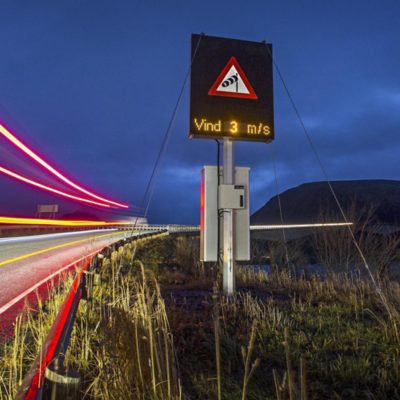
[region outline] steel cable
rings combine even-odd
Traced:
[[[270,56],[274,67],[278,74],[284,88],[285,92],[288,97],[290,102],[309,144],[316,158],[323,175],[336,204],[345,223],[348,223],[348,219],[333,187],[318,151],[306,127],[299,111],[289,90],[285,80],[277,63],[272,54],[268,44],[266,47]],[[393,318],[388,302],[379,284],[375,278],[372,272],[364,254],[350,226],[347,224],[347,228],[352,239],[354,245],[361,258],[364,265],[378,294],[391,318]]]
[[[186,74],[180,91],[169,122],[159,151],[151,174],[144,194],[140,205],[140,209],[144,210],[143,216],[141,217],[146,218],[154,192],[155,181],[158,173],[162,157],[164,154],[170,138],[173,124],[175,120],[177,113],[179,107],[183,96],[186,85],[190,75],[192,66],[196,56],[202,38],[204,35],[203,32],[200,36],[193,54],[188,70]],[[139,216],[137,216],[132,229],[132,234],[134,230],[135,230]]]

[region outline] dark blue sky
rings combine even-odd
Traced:
[[[189,64],[191,32],[259,41],[264,39],[273,44],[275,58],[324,162],[331,179],[398,179],[400,132],[400,3],[396,1],[194,1],[4,1],[0,2],[0,120],[62,170],[97,192],[135,204],[139,204]],[[276,140],[273,145],[241,143],[236,146],[237,165],[251,166],[251,192],[252,212],[257,209],[276,193],[272,170],[272,154],[275,153],[281,190],[323,178],[280,82],[275,73],[275,114]],[[203,164],[215,164],[215,143],[211,141],[190,141],[188,137],[188,86],[173,129],[170,144],[162,164],[149,214],[150,222],[197,223],[199,211],[199,172]],[[33,214],[37,203],[58,203],[58,198],[46,195],[0,175],[0,214]],[[42,177],[42,173],[25,161],[17,161],[16,154],[3,140],[0,144],[0,164],[16,167],[33,177]],[[82,207],[70,202],[62,202],[63,212],[83,211],[94,212],[90,207]]]

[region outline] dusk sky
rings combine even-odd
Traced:
[[[12,1],[1,0],[0,5],[0,122],[66,174],[97,193],[135,205],[140,204],[180,90],[189,67],[191,34],[203,32],[210,35],[272,43],[275,59],[332,180],[369,179],[399,179],[400,117],[400,1],[369,1],[158,1]],[[274,78],[275,114],[275,140],[273,144],[236,142],[236,164],[251,167],[251,210],[255,211],[276,194],[272,158],[276,157],[280,189],[284,190],[303,183],[324,179],[276,72]],[[216,145],[213,140],[188,140],[189,114],[189,83],[174,124],[171,138],[156,181],[154,195],[149,211],[149,221],[155,223],[199,223],[199,172],[203,165],[216,165]],[[37,204],[60,203],[62,213],[82,212],[110,218],[91,207],[60,199],[0,175],[0,215],[34,215]],[[4,141],[0,138],[0,164],[52,185],[65,188]]]

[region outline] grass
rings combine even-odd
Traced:
[[[367,398],[392,399],[399,398],[398,387],[399,372],[397,367],[399,360],[398,343],[389,323],[383,319],[372,300],[368,301],[370,308],[360,308],[360,297],[356,303],[343,300],[345,292],[332,290],[313,296],[316,291],[313,286],[293,285],[287,298],[283,297],[282,290],[275,290],[272,283],[266,292],[259,292],[257,297],[247,292],[240,293],[232,300],[220,298],[222,330],[221,336],[222,382],[222,398],[241,398],[243,390],[239,384],[247,374],[241,363],[241,348],[251,342],[252,328],[257,323],[257,335],[254,345],[254,352],[261,361],[248,385],[248,398],[260,399],[275,398],[273,371],[281,382],[285,373],[287,378],[281,398],[289,397],[289,381],[295,393],[291,398],[298,398],[301,387],[300,362],[306,360],[309,385],[306,389],[311,399],[350,398]],[[210,398],[215,390],[210,384],[210,379],[217,373],[212,364],[212,327],[207,324],[206,308],[199,309],[194,316],[189,307],[186,314],[186,323],[181,322],[184,314],[181,310],[173,310],[179,322],[171,323],[178,344],[179,358],[185,372],[182,378],[185,388],[189,388],[193,398]],[[286,345],[290,336],[290,346]],[[191,350],[188,359],[188,346]]]
[[[373,285],[359,274],[353,275],[331,272],[326,280],[315,278],[295,278],[285,270],[276,269],[269,275],[238,266],[237,275],[238,293],[228,299],[218,289],[218,271],[215,266],[198,263],[198,237],[165,237],[158,239],[142,241],[121,247],[104,259],[98,276],[89,276],[89,300],[81,302],[66,361],[70,367],[80,371],[82,378],[82,397],[89,399],[211,399],[400,399],[400,349],[396,326],[400,299],[400,284],[381,277],[380,284],[393,312],[391,320]],[[0,372],[1,399],[13,398],[17,386],[35,355],[50,325],[62,297],[62,290],[57,288],[45,308],[34,314],[28,311],[17,319],[15,338],[4,344],[1,351]]]
[[[90,301],[80,307],[67,358],[67,365],[81,371],[83,378],[83,391],[86,398],[118,399],[123,398],[176,399],[180,398],[181,389],[173,345],[164,303],[162,299],[157,281],[153,279],[152,270],[146,271],[140,260],[133,261],[136,245],[128,245],[111,254],[110,259],[104,259],[100,273],[101,283],[93,288],[93,295]]]

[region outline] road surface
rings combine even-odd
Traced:
[[[56,279],[60,272],[70,270],[89,254],[95,253],[110,244],[130,235],[130,232],[122,232],[111,230],[104,230],[61,233],[45,235],[0,239],[0,330],[10,329],[10,325],[14,320],[16,315],[23,307],[26,300],[31,303],[36,301],[36,289],[43,294],[43,286],[47,286],[52,279]]]

